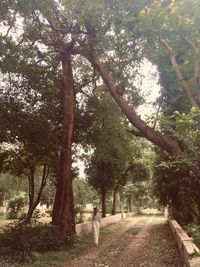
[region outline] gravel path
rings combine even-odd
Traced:
[[[140,215],[128,219],[128,220],[115,224],[111,228],[112,232],[105,237],[100,237],[100,243],[98,247],[93,247],[89,250],[85,251],[68,262],[61,264],[60,267],[91,267],[95,266],[104,267],[183,267],[179,253],[179,252],[170,232],[170,230],[165,218],[161,215]]]

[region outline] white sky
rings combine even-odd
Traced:
[[[138,75],[136,83],[140,85],[141,92],[145,99],[146,99],[146,103],[138,107],[137,111],[138,115],[140,115],[142,119],[145,119],[148,115],[148,117],[155,113],[157,106],[153,106],[153,102],[159,97],[161,88],[159,82],[159,75],[157,69],[157,67],[151,64],[152,63],[144,59],[144,62],[141,68],[140,72],[142,76]]]

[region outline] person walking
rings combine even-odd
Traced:
[[[94,242],[97,247],[99,242],[99,237],[100,225],[101,215],[97,207],[94,207],[93,211],[92,220],[92,224],[94,232]]]

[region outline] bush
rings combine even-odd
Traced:
[[[84,221],[84,206],[80,205],[76,205],[74,211],[75,209],[75,222],[76,224],[83,223]]]
[[[32,215],[30,223],[33,227],[33,225],[36,226],[38,224],[40,224],[39,220],[41,217],[41,211],[39,209],[35,209]],[[22,213],[18,220],[18,223],[16,224],[23,224],[27,216],[27,212],[23,212],[25,213]]]
[[[186,231],[190,237],[191,236],[194,240],[195,244],[200,248],[200,225],[192,224],[188,224],[190,225],[187,225],[185,229],[186,229]]]
[[[18,261],[27,261],[31,259],[33,255],[33,252],[44,252],[50,250],[59,250],[64,247],[65,243],[61,233],[57,227],[50,225],[39,225],[35,226],[27,225],[17,223],[15,224],[11,224],[5,227],[0,234],[0,246],[1,248],[0,255],[2,259],[6,259]]]
[[[5,213],[4,212],[0,212],[0,219],[5,219]]]
[[[26,198],[24,194],[19,194],[21,195],[17,195],[10,199],[8,203],[8,219],[17,219],[20,211],[24,208],[26,200]]]

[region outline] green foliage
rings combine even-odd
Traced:
[[[10,219],[14,219],[18,218],[19,213],[20,213],[25,206],[27,198],[25,194],[23,193],[19,194],[21,195],[16,195],[8,201],[8,218]]]
[[[34,226],[38,224],[39,224],[39,220],[41,217],[41,211],[39,209],[35,209],[32,215],[30,222],[30,224]],[[22,213],[18,219],[17,224],[23,224],[25,219],[26,219],[27,215],[27,213],[25,212],[23,213]]]
[[[6,195],[5,189],[2,187],[0,187],[0,206],[2,206],[5,199]]]
[[[194,241],[199,248],[200,246],[200,225],[198,225],[193,223],[188,225],[185,228],[189,236],[193,238],[194,240]]]
[[[191,108],[191,104],[183,86],[176,74],[175,68],[171,63],[169,50],[171,49],[176,56],[176,65],[180,72],[187,87],[189,92],[195,101],[199,104],[198,90],[195,71],[199,56],[199,23],[198,18],[200,14],[200,6],[198,0],[186,0],[182,1],[150,1],[149,6],[145,8],[139,13],[137,18],[139,22],[136,26],[138,30],[143,35],[145,46],[145,52],[148,59],[158,66],[158,70],[160,74],[160,81],[162,88],[160,103],[166,115],[170,115],[175,111],[186,112]],[[161,40],[164,40],[168,45],[168,49]]]
[[[90,58],[88,34],[96,36],[96,45],[95,50],[111,76],[115,84],[122,84],[126,88],[125,97],[133,108],[142,102],[139,92],[133,83],[135,75],[135,66],[139,64],[144,55],[154,63],[158,64],[163,88],[163,108],[166,114],[172,114],[173,110],[188,111],[188,102],[184,99],[183,90],[177,80],[165,49],[161,46],[158,34],[168,41],[175,51],[178,64],[189,89],[195,98],[193,70],[196,60],[199,56],[199,1],[150,1],[146,0],[130,1],[84,1],[80,0],[70,1],[56,1],[52,0],[30,1],[18,0],[20,1],[3,1],[0,13],[0,23],[6,27],[6,33],[0,35],[0,49],[2,80],[2,88],[0,98],[0,119],[1,123],[0,142],[9,142],[18,145],[18,150],[13,153],[3,154],[3,170],[17,174],[22,173],[29,165],[38,167],[55,159],[56,154],[60,151],[61,127],[63,121],[59,91],[61,86],[60,77],[60,48],[69,44],[69,40],[73,40],[72,47],[73,60],[72,64],[75,75],[75,88],[84,91],[84,97],[79,101],[77,115],[81,115],[77,120],[81,120],[82,137],[78,128],[75,134],[75,140],[82,141],[84,148],[89,144],[93,151],[87,171],[91,184],[98,189],[103,187],[107,190],[117,186],[123,186],[126,181],[126,172],[129,166],[134,164],[134,152],[130,152],[133,147],[128,140],[124,120],[116,107],[105,93],[106,88],[102,87],[99,77],[83,57]],[[191,188],[190,183],[198,184],[199,173],[198,168],[199,131],[195,124],[195,119],[191,118],[193,123],[188,124],[189,117],[181,115],[170,120],[169,125],[163,121],[160,126],[163,132],[168,134],[178,141],[185,154],[175,158],[164,157],[159,159],[157,170],[163,178],[161,185],[167,180],[173,189],[173,181],[169,179],[171,170],[176,179],[175,186],[180,197],[183,193],[182,189]],[[192,48],[183,37],[189,38],[198,48],[195,54]],[[136,172],[136,177],[145,176],[145,170],[141,173],[141,165]],[[81,87],[92,77],[95,85],[88,84],[87,88]],[[19,16],[21,20],[21,27],[22,31],[18,31]],[[87,138],[85,128],[90,132]],[[166,203],[173,198],[166,198]],[[197,199],[189,199],[196,203]],[[189,172],[194,168],[194,174]],[[184,187],[179,185],[180,180]],[[76,54],[81,50],[81,55]],[[180,134],[183,130],[185,135]]]
[[[74,211],[75,213],[75,222],[76,224],[83,223],[84,221],[84,206],[80,205],[75,205]]]
[[[75,178],[73,181],[73,186],[74,200],[75,210],[74,208],[75,216],[75,222],[78,223],[82,223],[84,220],[84,213],[85,205],[88,203],[94,203],[97,197],[97,195],[94,189],[93,190],[91,186],[89,186],[88,182],[83,179],[81,179]]]
[[[200,222],[200,199],[199,195],[200,185],[200,172],[199,153],[200,123],[200,112],[194,108],[187,114],[181,114],[176,112],[172,115],[170,120],[168,119],[162,120],[162,126],[173,136],[177,139],[184,151],[179,155],[171,157],[163,153],[159,153],[157,157],[155,169],[155,192],[162,204],[167,205],[167,204],[172,206],[174,210],[174,216],[178,219],[180,223]]]
[[[87,181],[81,178],[76,178],[73,180],[73,184],[74,200],[76,205],[86,206],[84,205],[90,202],[91,204],[95,197],[95,193],[96,193],[88,183]],[[87,191],[87,195],[86,193]]]
[[[33,256],[33,252],[37,252],[42,253],[46,251],[53,250],[59,250],[63,247],[65,243],[63,239],[62,235],[60,231],[57,227],[50,225],[40,225],[34,226],[22,224],[17,222],[18,223],[11,224],[3,228],[0,233],[0,247],[1,245],[0,257],[3,259],[18,261],[27,261],[32,260]]]
[[[0,191],[1,201],[7,201],[15,195],[19,193],[19,191],[24,192],[28,191],[27,190],[27,181],[25,176],[24,175],[20,176],[12,175],[10,173],[6,172],[7,173],[1,173],[0,176]]]
[[[107,93],[105,93],[99,99],[91,98],[89,107],[92,120],[90,131],[87,136],[89,145],[91,143],[91,149],[95,148],[93,155],[90,162],[94,161],[93,162],[94,166],[96,163],[96,170],[99,168],[100,173],[98,174],[101,176],[100,183],[107,179],[107,185],[109,188],[109,177],[113,177],[113,181],[116,176],[116,182],[125,171],[134,158],[133,156],[134,152],[138,153],[136,145],[134,147],[134,140],[131,145],[132,136],[128,135],[126,131],[128,127],[127,122],[122,119],[122,114],[118,107]],[[103,171],[107,171],[107,178],[103,179]],[[99,90],[103,90],[105,88],[99,88]]]

